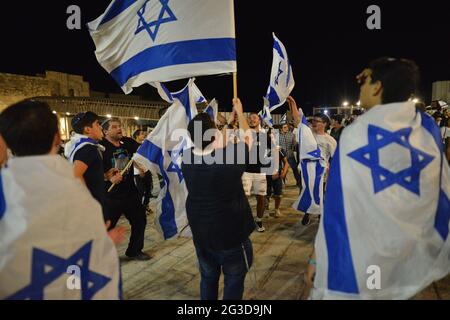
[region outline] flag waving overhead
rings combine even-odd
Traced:
[[[295,83],[293,76],[291,64],[284,46],[278,38],[277,38],[273,32],[274,43],[273,50],[273,60],[269,87],[267,91],[266,97],[269,103],[268,105],[271,112],[273,111],[284,103],[294,87]]]
[[[116,248],[107,234],[100,205],[91,195],[88,190],[79,180],[74,178],[72,165],[58,155],[19,157],[10,160],[7,167],[1,170],[0,179],[0,299],[22,300],[111,299],[119,299],[121,294],[120,268]]]
[[[438,129],[432,118],[416,110],[413,101],[375,106],[343,131],[337,151],[332,160],[325,201],[323,217],[316,240],[317,268],[313,298],[382,299],[409,299],[430,284],[450,273],[450,240],[449,233],[450,211],[450,169],[444,157]],[[373,280],[376,272],[377,280]],[[372,287],[378,282],[377,288]]]
[[[114,0],[100,17],[88,24],[91,36],[96,46],[96,54],[97,60],[127,94],[131,92],[133,88],[149,82],[162,82],[202,75],[207,75],[236,72],[236,55],[233,0]]]
[[[197,114],[196,103],[196,99],[192,89],[195,81],[191,79],[186,87],[182,90],[176,93],[167,94],[167,89],[161,89],[165,94],[173,98],[173,103],[159,121],[156,127],[146,139],[135,155],[134,160],[140,165],[145,168],[162,175],[165,182],[162,201],[158,204],[157,211],[157,224],[165,239],[171,238],[179,234],[184,235],[188,225],[185,206],[187,195],[187,190],[181,169],[182,151],[190,146],[190,140],[185,136],[172,136],[177,133],[177,129],[187,129],[188,122]],[[163,88],[162,84],[158,84]]]
[[[302,174],[302,190],[300,195],[296,202],[294,202],[293,207],[295,209],[302,212],[312,214],[321,214],[321,210],[323,201],[323,184],[325,167],[325,163],[322,158],[321,153],[316,140],[311,129],[308,124],[306,118],[300,108],[299,112],[301,115],[301,123],[299,124],[298,135],[299,149],[300,167]]]

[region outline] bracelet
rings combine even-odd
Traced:
[[[311,265],[316,265],[316,260],[311,258],[308,260],[308,264]]]

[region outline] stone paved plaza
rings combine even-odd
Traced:
[[[303,215],[290,207],[298,195],[298,188],[294,187],[293,176],[289,175],[281,206],[282,217],[278,218],[269,217],[264,219],[265,233],[254,232],[251,237],[254,250],[254,263],[246,279],[244,299],[269,300],[299,300],[308,298],[308,290],[304,287],[303,276],[308,257],[312,250],[313,240],[318,228],[318,223],[314,218],[309,226],[302,226],[299,222]],[[200,279],[194,247],[191,239],[180,238],[167,241],[163,241],[155,228],[154,215],[150,213],[146,230],[144,251],[152,256],[151,260],[146,262],[128,261],[124,254],[127,242],[120,246],[119,251],[122,268],[124,299],[179,300],[198,300]],[[417,295],[414,299],[450,299],[450,276],[433,285]],[[250,201],[254,214],[256,202],[253,196]],[[222,297],[223,282],[221,277],[219,297]],[[128,223],[123,217],[120,223],[128,227]],[[269,209],[273,210],[273,201]]]

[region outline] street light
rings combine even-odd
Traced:
[[[341,104],[345,107],[347,107],[349,105],[348,101],[345,101]]]

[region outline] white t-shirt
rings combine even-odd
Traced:
[[[322,156],[328,165],[330,159],[334,154],[337,147],[337,143],[335,139],[331,136],[327,134],[322,135],[314,134],[314,138],[315,137]]]

